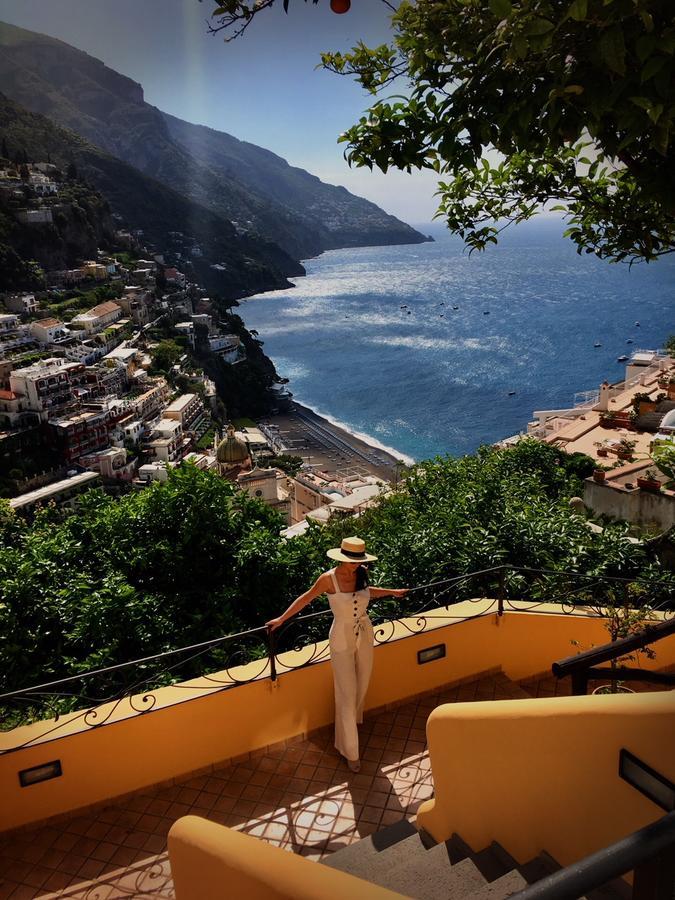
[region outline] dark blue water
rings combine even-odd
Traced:
[[[675,259],[665,258],[647,266],[612,265],[590,256],[578,256],[557,221],[540,220],[507,233],[498,247],[468,257],[461,242],[434,226],[423,228],[438,238],[435,244],[331,251],[306,263],[307,277],[299,279],[294,289],[266,294],[241,304],[240,312],[249,328],[257,329],[281,376],[289,377],[295,398],[323,415],[417,460],[448,452],[456,456],[524,429],[534,410],[571,406],[576,391],[596,389],[603,379],[620,380],[625,368],[615,359],[638,348],[658,348],[675,329]]]

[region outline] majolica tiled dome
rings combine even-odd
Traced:
[[[235,436],[235,428],[230,424],[227,429],[227,436],[218,445],[216,452],[217,461],[222,464],[229,465],[234,465],[242,463],[249,459],[249,451],[246,443]]]

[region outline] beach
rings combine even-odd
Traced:
[[[347,476],[357,474],[369,474],[391,482],[397,479],[397,464],[401,457],[354,434],[342,427],[319,415],[311,409],[294,401],[289,410],[269,417],[260,423],[278,431],[279,440],[288,454],[302,457],[306,463],[322,471]]]

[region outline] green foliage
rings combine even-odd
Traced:
[[[114,300],[120,297],[123,291],[123,286],[121,282],[115,282],[87,290],[75,289],[68,292],[68,297],[49,304],[48,308],[51,315],[69,321],[79,312],[90,309],[99,304],[108,300]]]
[[[33,524],[13,527],[14,516],[0,515],[0,679],[3,690],[101,666],[132,659],[261,624],[277,610],[281,598],[300,591],[308,578],[307,563],[297,558],[277,536],[283,523],[278,514],[216,475],[185,465],[172,472],[169,482],[114,500],[95,490],[83,495],[78,513],[59,521],[51,512],[40,513]]]
[[[266,460],[266,465],[280,469],[288,475],[293,476],[297,474],[304,462],[303,458],[298,456],[286,454],[282,454]]]
[[[208,450],[213,448],[215,435],[215,427],[210,427],[199,440],[196,445],[196,449],[201,450]]]
[[[675,482],[675,444],[672,443],[658,442],[652,451],[652,459],[661,471],[666,475],[670,482]]]
[[[675,334],[670,336],[669,336],[665,343],[665,349],[667,349],[671,357],[675,358]]]
[[[398,78],[405,79],[407,94],[377,100],[359,122],[342,135],[349,164],[387,169],[430,169],[441,175],[439,214],[471,249],[485,249],[508,223],[527,220],[552,201],[568,216],[568,234],[579,250],[611,260],[652,260],[675,249],[675,155],[672,138],[675,115],[672,92],[675,75],[675,11],[670,0],[404,0],[392,17],[392,41],[372,48],[360,42],[349,52],[322,53],[322,66],[336,73],[354,75],[365,89],[375,95]],[[212,15],[231,36],[241,33],[272,0],[262,3],[239,1],[221,5]]]
[[[156,347],[151,350],[152,368],[153,373],[163,372],[168,373],[184,353],[184,349],[173,339],[164,339]]]
[[[203,641],[258,626],[281,611],[327,567],[326,550],[356,530],[380,558],[372,573],[373,583],[391,586],[416,586],[505,563],[536,568],[644,578],[675,596],[675,576],[648,562],[644,547],[628,542],[626,524],[609,525],[597,536],[569,509],[568,499],[582,488],[579,480],[594,464],[588,458],[566,456],[561,450],[527,439],[507,451],[484,447],[474,456],[427,461],[408,469],[406,483],[357,520],[336,520],[324,528],[312,524],[302,536],[289,541],[281,539],[282,517],[217,475],[186,464],[171,472],[168,482],[114,500],[95,489],[82,496],[78,512],[70,515],[49,509],[38,514],[32,525],[16,518],[0,501],[0,690],[9,690]],[[181,679],[197,673],[201,666],[227,661],[213,655],[175,673]],[[325,636],[327,621],[320,619],[303,627],[303,633]],[[516,598],[523,587],[516,576],[508,588]],[[382,601],[379,608],[397,612],[393,601]],[[244,648],[247,653],[260,651],[260,641]],[[109,690],[126,682],[107,682]]]

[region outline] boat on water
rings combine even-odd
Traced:
[[[624,362],[628,360],[630,358],[626,355],[622,355],[618,357],[617,358],[617,362]]]
[[[595,348],[598,348],[602,346],[600,342],[595,342],[594,345]]]
[[[626,342],[626,344],[632,344],[633,342],[633,340],[631,339],[627,339]]]
[[[635,324],[635,327],[640,327],[640,323],[641,322],[637,321],[633,324]]]
[[[484,311],[483,310],[483,315],[489,315],[490,313],[490,311],[488,310]]]
[[[453,306],[452,309],[454,310],[458,310],[459,308],[459,306]]]
[[[516,391],[514,390],[508,392],[508,396],[512,396],[516,394]]]

